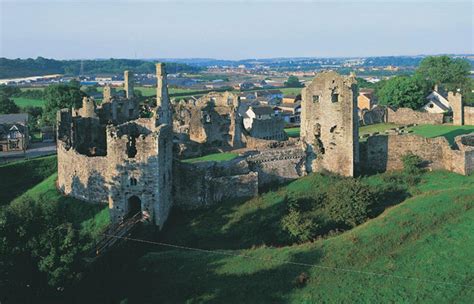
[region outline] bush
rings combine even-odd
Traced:
[[[289,213],[282,218],[281,223],[282,229],[288,233],[291,239],[299,242],[303,242],[311,240],[316,234],[316,232],[319,226],[316,222],[316,220],[310,216],[306,216],[299,211],[294,208],[290,208]]]
[[[340,181],[330,187],[327,192],[326,206],[331,219],[349,227],[353,227],[363,222],[368,219],[371,210],[371,206],[377,201],[377,194],[367,185],[363,183],[358,179],[347,178]]]
[[[415,185],[419,182],[421,178],[420,176],[423,172],[423,160],[417,155],[410,153],[409,153],[402,156],[403,167],[403,172],[405,176],[407,183],[411,186]]]

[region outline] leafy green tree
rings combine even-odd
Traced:
[[[0,114],[6,114],[17,113],[19,112],[19,108],[10,98],[3,94],[0,94]]]
[[[287,81],[284,83],[285,87],[303,87],[303,85],[296,76],[289,76]]]
[[[363,222],[368,218],[371,210],[371,206],[376,202],[377,196],[368,185],[365,184],[358,179],[348,178],[350,179],[343,179],[330,187],[327,192],[327,207],[332,220],[346,225],[350,227],[354,227]]]
[[[45,106],[44,120],[49,123],[54,123],[56,120],[56,115],[57,111],[63,108],[72,108],[70,107],[79,108],[81,105],[83,97],[87,95],[74,85],[58,84],[47,86],[47,88],[44,91],[44,97],[46,101]]]
[[[448,56],[430,56],[425,58],[421,61],[416,73],[420,77],[438,85],[444,84],[450,90],[458,88],[467,81],[471,67],[470,63],[466,60],[459,58],[452,58]]]
[[[9,287],[14,290],[30,286],[36,290],[41,290],[48,286],[55,287],[63,286],[73,282],[79,277],[78,271],[81,261],[79,257],[81,245],[78,233],[73,228],[71,224],[66,222],[62,208],[57,203],[52,203],[45,198],[37,201],[27,197],[11,203],[0,211],[0,254],[2,258],[0,262],[0,276]]]
[[[426,97],[429,93],[431,86],[430,82],[418,76],[398,76],[387,80],[378,91],[377,94],[380,104],[398,107],[406,107],[417,110],[426,103]]]
[[[0,95],[4,95],[8,97],[17,96],[19,96],[21,93],[21,89],[15,86],[10,86],[2,84],[1,86],[0,84]]]

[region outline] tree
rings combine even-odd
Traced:
[[[19,111],[19,107],[10,99],[5,95],[4,94],[0,94],[0,114],[5,114],[18,113]]]
[[[365,184],[358,179],[344,179],[329,188],[327,194],[327,207],[332,220],[341,223],[350,227],[354,227],[363,222],[369,217],[372,205],[376,202],[376,195],[369,186]]]
[[[458,88],[465,83],[468,79],[471,67],[470,63],[466,60],[459,58],[452,58],[448,56],[430,56],[425,58],[421,61],[416,73],[420,77],[438,85],[444,84],[450,90]]]
[[[431,86],[430,82],[418,76],[398,76],[387,80],[378,91],[378,98],[381,105],[388,105],[396,107],[407,107],[416,110],[423,106],[426,102],[425,98],[429,93]]]
[[[303,85],[296,76],[289,76],[287,81],[284,83],[285,87],[303,87]]]
[[[46,101],[45,105],[44,118],[48,123],[54,123],[56,120],[56,115],[57,111],[63,108],[72,108],[70,107],[79,108],[82,102],[82,98],[86,95],[76,86],[61,84],[55,84],[47,87],[44,91],[44,97]]]

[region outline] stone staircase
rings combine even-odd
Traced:
[[[137,225],[143,221],[143,216],[141,211],[134,215],[125,219],[118,223],[109,226],[107,230],[103,232],[102,237],[97,242],[93,249],[88,256],[87,260],[95,260],[103,255],[114,246],[121,242],[132,233],[133,229],[137,227]]]

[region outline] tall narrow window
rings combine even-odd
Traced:
[[[130,185],[132,186],[136,186],[137,184],[137,179],[132,177],[131,179],[130,177]]]
[[[335,103],[339,101],[339,94],[337,94],[333,93],[331,96],[331,100],[334,104]]]

